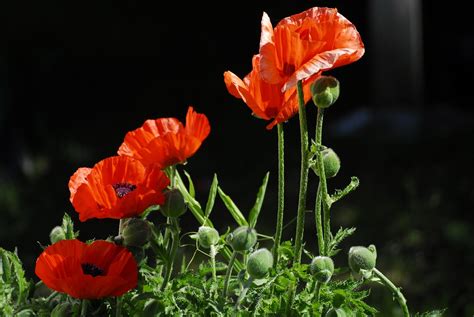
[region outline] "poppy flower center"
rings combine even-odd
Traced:
[[[289,76],[293,74],[295,71],[295,65],[291,64],[285,63],[283,68],[283,72],[285,76]]]
[[[84,274],[86,274],[90,275],[94,277],[99,276],[104,276],[105,274],[104,270],[100,268],[93,264],[89,263],[82,263],[81,266]]]
[[[116,194],[119,198],[123,198],[123,197],[131,192],[137,188],[136,185],[131,184],[127,183],[117,183],[113,185],[112,185],[116,193]]]

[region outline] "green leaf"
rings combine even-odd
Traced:
[[[260,187],[257,195],[256,200],[254,205],[250,211],[249,216],[249,221],[250,227],[255,227],[256,224],[261,210],[266,191],[266,189],[269,177],[269,172],[267,172]]]
[[[357,229],[353,227],[351,228],[344,228],[344,230],[341,226],[337,232],[334,237],[331,238],[327,252],[329,257],[336,255],[339,251],[340,250],[336,249],[339,244],[346,238],[353,234],[356,230]]]
[[[65,233],[66,239],[75,239],[79,234],[79,232],[74,232],[74,225],[72,220],[70,216],[66,213],[65,213],[63,217],[62,223],[62,227]]]
[[[188,191],[178,171],[176,171],[175,179],[177,188],[178,188],[192,213],[198,221],[200,224],[204,224],[206,221],[209,226],[209,222],[207,221],[206,220],[200,204]]]
[[[247,221],[239,209],[228,195],[224,193],[220,187],[219,185],[218,187],[218,191],[219,195],[227,208],[239,226],[249,226],[248,222]]]
[[[185,171],[184,172],[184,173],[186,176],[188,180],[189,186],[189,187],[188,191],[190,195],[194,198],[195,198],[195,190],[193,182],[191,177],[190,174]]]
[[[10,299],[16,298],[16,304],[17,306],[21,304],[26,300],[29,290],[30,284],[25,277],[25,273],[23,269],[22,264],[16,252],[11,252],[1,248],[0,249],[1,268],[2,274],[0,277],[2,281],[0,288],[0,295],[5,296],[4,290],[9,290],[10,296],[7,297]],[[3,311],[0,309],[0,313]]]
[[[218,183],[217,175],[215,173],[213,179],[213,180],[211,185],[207,202],[205,210],[205,217],[207,218],[209,217],[214,205],[217,191]]]

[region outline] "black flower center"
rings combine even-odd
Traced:
[[[284,75],[288,76],[292,75],[295,71],[295,65],[291,64],[285,63],[283,69],[283,71]]]
[[[100,268],[93,264],[89,263],[82,263],[81,266],[84,274],[86,274],[90,275],[94,277],[99,276],[104,276],[105,274],[104,270]]]
[[[131,184],[127,183],[117,183],[113,185],[112,185],[116,193],[116,194],[119,198],[123,198],[123,197],[131,192],[137,188],[136,185]]]

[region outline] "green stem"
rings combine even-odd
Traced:
[[[87,316],[88,300],[84,299],[82,299],[81,306],[81,310],[80,317],[85,317]]]
[[[391,290],[393,294],[396,298],[403,312],[403,316],[405,317],[409,317],[410,316],[408,308],[406,302],[407,302],[404,296],[401,292],[399,288],[394,285],[383,273],[378,270],[378,269],[374,268],[373,271],[376,276],[381,280],[383,284]]]
[[[245,297],[253,281],[253,279],[254,278],[250,277],[245,284],[244,287],[241,292],[235,305],[235,309],[239,309],[240,305],[240,304]]]
[[[173,269],[174,262],[179,244],[179,240],[180,230],[178,220],[179,222],[178,218],[169,218],[172,226],[172,242],[170,250],[170,257],[168,262],[167,265],[165,276],[163,283],[161,287],[161,291],[165,290],[166,287],[171,277],[171,276]]]
[[[215,259],[217,252],[216,247],[215,245],[211,245],[210,248],[210,254],[211,262],[212,274],[213,282],[216,283],[217,283],[216,269],[216,263]]]
[[[122,315],[122,297],[120,296],[119,295],[116,299],[116,308],[115,317],[121,317]]]
[[[284,134],[283,123],[279,123],[277,126],[278,130],[278,200],[277,219],[275,237],[274,245],[273,249],[274,267],[276,267],[278,262],[278,255],[279,257],[278,249],[280,245],[282,236],[283,225],[284,215],[284,183],[285,185],[284,176]]]
[[[330,198],[328,194],[327,185],[324,167],[322,151],[322,129],[324,117],[324,109],[318,108],[317,116],[316,129],[316,145],[317,149],[316,156],[317,169],[319,174],[319,188],[318,192],[321,196],[320,198],[323,211],[324,226],[323,230],[324,244],[324,251],[323,255],[327,255],[327,251],[329,250],[330,236],[331,236],[330,229],[330,213],[329,202]],[[318,238],[318,244],[319,242],[319,236]]]
[[[341,199],[354,190],[359,186],[359,180],[357,177],[353,176],[352,178],[351,176],[351,182],[342,190],[336,191],[336,193],[332,195],[331,194],[330,205],[331,205]]]
[[[226,272],[223,289],[223,296],[225,299],[227,295],[230,278],[233,268],[234,262],[236,258],[237,253],[234,250],[229,261],[228,266]]]
[[[321,283],[317,281],[315,281],[314,297],[317,303],[319,302],[320,296]]]
[[[321,188],[321,184],[318,184],[318,188],[316,197],[315,210],[315,219],[317,236],[319,252],[319,255],[324,255],[325,253],[324,232],[323,234],[322,216],[321,209],[322,199]]]
[[[297,89],[299,105],[299,119],[300,127],[301,149],[301,164],[300,177],[299,192],[297,216],[297,220],[295,240],[295,248],[294,263],[298,265],[301,261],[302,251],[302,246],[304,234],[304,229],[306,205],[307,188],[309,164],[308,145],[308,132],[305,106],[303,89],[301,79],[297,83]]]

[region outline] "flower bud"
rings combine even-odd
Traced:
[[[334,265],[333,261],[330,257],[322,256],[318,256],[314,258],[313,259],[310,265],[310,270],[311,272],[318,281],[322,283],[328,283],[331,278],[334,272]]]
[[[338,308],[332,308],[328,310],[325,316],[326,317],[345,317],[348,315],[342,309]]]
[[[255,279],[259,279],[264,278],[269,271],[273,265],[273,257],[270,251],[266,248],[262,248],[255,251],[249,255],[247,263],[247,271],[250,276]]]
[[[165,203],[160,206],[160,210],[163,215],[167,217],[171,217],[176,218],[184,214],[187,210],[187,206],[181,193],[176,187],[172,189],[168,190],[164,193],[165,199]]]
[[[340,165],[340,160],[336,153],[330,148],[325,148],[322,152],[324,168],[326,178],[331,178],[337,175],[337,174],[340,169],[341,163]],[[315,173],[319,176],[319,174],[317,168],[314,168]]]
[[[349,265],[351,269],[354,273],[358,273],[362,270],[370,271],[375,268],[376,262],[376,258],[377,256],[375,246],[371,245],[367,248],[362,246],[357,246],[351,247],[349,251],[348,258]]]
[[[51,243],[53,244],[62,240],[65,240],[66,238],[66,234],[64,230],[61,226],[55,226],[51,231],[49,235]]]
[[[68,302],[64,302],[55,306],[55,307],[51,312],[51,317],[66,317],[71,316],[72,312],[72,307],[70,303]]]
[[[335,78],[331,76],[322,76],[314,82],[311,86],[312,99],[315,105],[319,108],[327,108],[331,106],[331,105],[335,103],[339,96],[340,89],[339,88],[339,81]]]
[[[210,227],[204,226],[200,226],[198,232],[198,239],[200,246],[207,249],[211,247],[212,245],[216,245],[218,242],[220,237],[218,231],[215,229]]]
[[[255,229],[246,226],[242,226],[237,228],[231,233],[227,237],[227,241],[234,251],[241,252],[250,250],[257,242],[257,233]]]
[[[122,242],[124,246],[140,247],[144,246],[150,239],[152,234],[151,230],[152,230],[150,225],[148,221],[143,219],[137,218],[129,218],[124,221],[122,231]]]
[[[145,302],[145,304],[143,310],[140,315],[140,316],[145,317],[152,317],[157,316],[159,312],[163,312],[164,310],[163,304],[158,301],[159,300],[154,299],[150,299]]]

